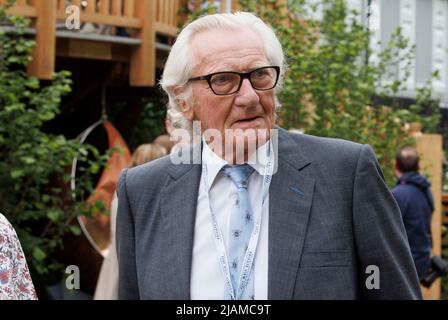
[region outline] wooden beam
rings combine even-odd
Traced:
[[[121,0],[112,0],[112,7],[111,14],[115,16],[121,16]]]
[[[170,0],[166,0],[165,2],[164,0],[164,9],[163,22],[164,24],[168,24],[169,14],[170,14],[169,10]]]
[[[92,14],[96,12],[96,0],[91,0],[87,1],[86,13]]]
[[[134,13],[134,0],[125,0],[124,5],[125,5],[124,10],[124,15],[127,17],[133,17]]]
[[[431,255],[441,255],[441,236],[442,214],[442,165],[443,159],[442,136],[437,134],[423,134],[415,137],[416,141],[416,149],[418,150],[420,157],[420,168],[422,173],[427,175],[431,183],[431,189],[433,194],[435,207],[432,218],[431,229],[433,244]],[[439,300],[441,292],[441,284],[439,278],[429,289],[423,288],[422,291],[424,299],[435,300]]]
[[[81,11],[82,9],[81,4],[81,0],[71,0],[71,5],[77,6]]]
[[[67,3],[66,0],[58,0],[58,2],[57,6],[58,12],[63,12],[65,13]]]
[[[55,66],[55,47],[56,39],[55,35],[56,29],[56,9],[57,5],[56,0],[36,0],[35,5],[37,11],[36,28],[37,32],[36,37],[36,44],[32,53],[32,60],[28,66],[28,73],[41,79],[52,80]]]
[[[97,60],[112,60],[112,44],[110,43],[100,42],[86,41],[74,39],[70,39],[68,49],[68,55],[71,57],[83,58]]]
[[[162,23],[158,22],[155,23],[155,28],[156,32],[161,34],[171,36],[176,37],[178,33],[178,28]]]
[[[172,18],[173,18],[172,25],[176,27],[178,26],[177,21],[178,21],[177,18],[178,20],[180,0],[175,0],[174,3],[174,14]]]
[[[143,24],[142,28],[138,33],[137,37],[142,41],[141,45],[137,48],[133,50],[130,63],[130,86],[155,86],[155,67],[156,53],[155,44],[156,40],[155,23],[156,0],[140,0],[135,3],[135,17],[141,19]]]
[[[160,21],[161,3],[162,0],[156,0],[156,21]]]
[[[100,13],[104,15],[109,15],[110,7],[110,5],[109,0],[100,0]]]
[[[6,10],[6,14],[9,15],[19,16],[23,16],[32,18],[37,16],[37,12],[36,7],[28,6],[18,6],[16,5]]]
[[[64,38],[62,39],[58,39],[57,44],[57,56],[61,57],[78,58],[82,59],[110,61],[128,62],[130,55],[130,46],[112,43],[96,42]]]
[[[173,11],[172,13],[174,1],[173,0],[169,0],[167,6],[166,20],[165,23],[169,25],[172,25],[172,21]]]

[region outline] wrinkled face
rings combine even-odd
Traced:
[[[248,79],[244,79],[240,90],[232,95],[220,96],[214,94],[206,80],[191,81],[193,95],[191,100],[181,102],[185,117],[191,121],[200,120],[202,132],[212,128],[218,130],[225,138],[227,129],[232,129],[237,135],[251,128],[257,132],[261,129],[266,129],[269,139],[269,130],[274,128],[275,110],[275,88],[267,91],[260,91],[253,89]],[[248,72],[258,68],[272,65],[267,59],[262,41],[259,36],[252,31],[247,29],[241,30],[212,30],[199,33],[192,40],[191,46],[194,51],[193,56],[196,66],[192,73],[192,77],[204,76],[212,73],[225,71]],[[229,143],[228,138],[225,143]]]

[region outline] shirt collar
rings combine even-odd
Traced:
[[[202,159],[202,163],[207,166],[207,178],[208,188],[210,189],[216,177],[223,167],[229,163],[223,159],[216,154],[211,149],[205,141],[203,141]],[[248,160],[248,164],[252,166],[262,177],[265,173],[265,168],[267,164],[269,156],[267,153],[269,149],[268,148],[270,141],[269,141],[263,145],[259,148],[250,156]],[[272,161],[275,159],[271,159]]]
[[[222,168],[226,165],[228,165],[227,161],[226,161],[213,152],[206,142],[204,140],[203,142],[202,159],[202,163],[206,165],[207,167],[207,175],[206,180],[207,178],[208,188],[210,189],[216,177]]]

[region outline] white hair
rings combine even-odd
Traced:
[[[270,64],[280,66],[280,74],[279,81],[276,88],[277,93],[281,89],[283,81],[283,77],[286,67],[283,50],[281,45],[273,30],[254,14],[245,12],[214,14],[201,17],[185,26],[179,34],[173,46],[166,62],[160,83],[162,88],[167,94],[169,99],[168,106],[168,112],[172,120],[173,127],[191,130],[192,123],[184,117],[181,109],[178,104],[178,100],[182,99],[186,100],[191,98],[191,90],[185,91],[182,96],[175,94],[176,89],[185,87],[197,63],[193,59],[193,49],[191,46],[191,40],[197,34],[203,31],[217,29],[225,30],[246,29],[252,30],[255,34],[259,35],[264,45],[266,56]],[[278,100],[275,106],[279,106]]]

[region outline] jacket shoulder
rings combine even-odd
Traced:
[[[279,138],[283,137],[286,142],[285,145],[287,149],[294,149],[301,150],[301,154],[306,154],[316,159],[324,159],[334,161],[340,159],[346,160],[349,159],[358,159],[362,150],[366,146],[356,142],[335,138],[322,137],[305,134],[290,133],[282,129],[279,133]],[[367,147],[371,149],[370,146]]]
[[[172,164],[170,160],[170,156],[167,155],[162,157],[143,164],[139,165],[128,170],[128,177],[132,179],[143,176],[150,176],[157,177],[158,175],[165,174],[169,168]]]
[[[171,163],[169,155],[163,157],[135,167],[123,170],[121,174],[120,183],[126,183],[126,189],[130,191],[133,190],[142,190],[147,188],[151,185],[158,185],[166,179],[166,176],[169,169],[173,164]]]

